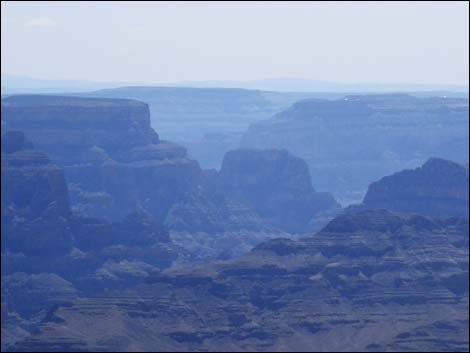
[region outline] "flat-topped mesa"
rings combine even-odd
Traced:
[[[363,118],[375,113],[379,112],[387,114],[410,110],[417,111],[435,111],[444,109],[447,113],[452,109],[464,109],[469,107],[464,104],[465,101],[461,99],[432,97],[434,98],[418,98],[408,94],[396,94],[349,95],[337,100],[313,99],[305,99],[293,104],[290,108],[276,115],[277,118],[291,119],[311,119],[315,117],[330,119],[340,119]]]
[[[150,126],[150,114],[147,103],[127,99],[92,98],[31,95],[10,96],[2,100],[2,127],[7,130],[20,129],[29,137],[36,147],[46,152],[53,161],[64,167],[74,210],[85,216],[100,217],[117,220],[133,212],[140,210],[146,211],[157,221],[162,221],[171,205],[183,194],[191,188],[200,170],[198,163],[187,158],[186,149],[173,143],[160,140],[157,134]]]
[[[418,98],[408,94],[376,94],[374,95],[350,95],[338,100],[312,99],[305,99],[295,103],[288,109],[276,115],[275,118],[280,119],[294,120],[301,119],[307,120],[315,118],[323,118],[331,120],[340,119],[346,120],[353,118],[359,118],[363,119],[373,114],[422,113],[424,112],[432,114],[441,113],[448,114],[453,112],[458,113],[468,112],[468,100],[457,98],[434,97],[430,98]]]
[[[439,217],[448,217],[452,216],[468,218],[469,206],[469,171],[467,167],[454,162],[438,158],[431,158],[421,167],[411,170],[407,170],[385,177],[378,181],[371,184],[365,197],[362,206],[366,208],[385,208],[398,211],[419,213]]]
[[[316,213],[339,207],[331,195],[327,193],[316,193],[312,185],[308,168],[304,160],[294,156],[286,150],[259,150],[241,149],[226,153],[218,179],[218,187],[227,198],[248,205],[271,224],[285,231],[296,233],[307,231],[309,223]]]
[[[9,96],[2,100],[2,118],[7,129],[18,129],[24,131],[37,147],[50,153],[51,157],[62,163],[72,163],[80,159],[79,155],[84,149],[96,146],[102,148],[115,159],[119,159],[119,152],[138,146],[159,143],[158,134],[151,128],[149,112],[147,104],[138,101],[125,99],[105,99],[33,95]],[[59,144],[61,148],[57,148]]]

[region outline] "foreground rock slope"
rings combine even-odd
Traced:
[[[275,350],[298,351],[331,351],[335,350],[378,351],[466,351],[469,345],[468,324],[468,220],[457,219],[437,220],[417,215],[398,214],[383,210],[370,210],[354,214],[339,216],[315,236],[299,241],[280,239],[261,244],[249,254],[239,259],[212,264],[172,269],[153,275],[146,283],[127,291],[115,292],[106,298],[92,298],[75,300],[51,312],[50,319],[44,321],[36,334],[11,348],[18,350],[130,350],[189,351],[199,350],[262,351]]]

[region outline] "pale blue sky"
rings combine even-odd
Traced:
[[[291,77],[342,82],[425,83],[468,84],[469,66],[469,2],[306,2],[298,3],[262,2],[258,3],[134,2],[79,3],[43,2],[5,2],[1,4],[1,71],[5,73],[48,79],[68,79],[139,82],[164,82],[194,80],[247,80],[283,77]]]

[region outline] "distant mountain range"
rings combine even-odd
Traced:
[[[343,92],[347,93],[389,92],[415,92],[419,91],[456,92],[464,92],[467,98],[469,89],[467,85],[448,84],[413,84],[405,83],[401,84],[381,83],[346,83],[314,80],[298,78],[277,78],[257,80],[237,81],[224,80],[206,81],[183,81],[168,83],[116,82],[108,82],[73,80],[47,80],[1,73],[1,80],[2,94],[35,93],[70,92],[79,92],[124,86],[146,85],[151,86],[216,88],[239,88],[288,92]]]
[[[405,83],[401,84],[383,83],[346,83],[296,78],[274,78],[272,79],[242,81],[186,81],[175,83],[179,86],[200,87],[227,87],[253,89],[273,91],[308,92],[395,92],[404,91],[408,92],[419,91],[448,91],[461,92],[468,91],[468,86],[462,85],[428,84],[413,84]]]

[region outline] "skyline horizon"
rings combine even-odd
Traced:
[[[288,76],[277,76],[260,78],[244,79],[219,79],[181,80],[163,81],[121,80],[95,80],[87,78],[70,78],[66,77],[56,78],[47,78],[7,72],[1,72],[2,80],[7,76],[12,78],[48,82],[80,83],[101,84],[108,84],[138,86],[151,86],[168,85],[175,86],[181,84],[218,84],[228,84],[232,83],[236,84],[249,83],[253,83],[290,81],[299,83],[300,82],[315,84],[325,84],[351,86],[363,86],[368,85],[387,86],[451,86],[460,87],[469,90],[470,86],[470,82],[464,83],[448,83],[434,82],[424,83],[409,81],[395,81],[391,82],[379,81],[357,81],[351,82],[347,81],[327,80],[302,77]],[[26,86],[23,88],[29,88]]]

